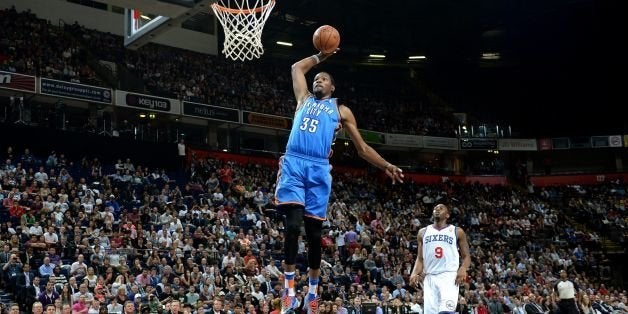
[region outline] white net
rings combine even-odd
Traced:
[[[219,0],[211,5],[214,13],[220,21],[223,28],[225,37],[224,44],[223,53],[226,57],[236,61],[238,60],[245,61],[260,57],[264,52],[261,37],[264,26],[275,4],[275,0]]]

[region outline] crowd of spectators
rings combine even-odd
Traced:
[[[213,56],[151,43],[135,51],[125,49],[122,37],[86,28],[76,23],[63,24],[60,28],[28,12],[17,13],[13,8],[0,11],[3,27],[0,33],[0,69],[83,83],[102,85],[91,68],[87,64],[87,50],[97,59],[110,61],[127,68],[145,83],[148,92],[158,95],[205,103],[214,105],[283,116],[293,116],[295,103],[292,92],[289,71],[290,61],[266,58],[245,63],[232,62],[220,55]],[[338,68],[339,76],[346,75],[339,81],[336,95],[354,110],[361,128],[377,131],[406,134],[454,136],[458,124],[451,114],[431,105],[428,97],[423,97],[417,92],[409,92],[412,88],[409,78],[368,82],[363,75],[350,75],[350,69]]]
[[[614,181],[596,185],[584,186],[572,186],[557,188],[549,188],[542,191],[543,195],[548,198],[557,197],[563,202],[576,220],[581,223],[586,224],[594,230],[604,233],[607,237],[624,245],[628,239],[628,216],[626,213],[626,208],[628,201],[628,197],[626,194],[626,187],[621,181]]]
[[[54,152],[38,157],[26,149],[18,153],[9,148],[0,158],[0,255],[2,303],[13,303],[26,313],[50,307],[56,313],[126,313],[134,310],[156,313],[164,311],[198,313],[223,310],[230,314],[276,313],[282,286],[283,218],[272,205],[276,168],[252,164],[245,165],[211,159],[193,159],[184,182],[176,182],[162,169],[149,169],[124,157],[108,166],[96,158],[73,159]],[[618,286],[606,286],[614,275],[610,259],[599,250],[599,229],[584,229],[571,223],[567,216],[580,221],[591,221],[626,234],[626,186],[621,182],[591,186],[563,187],[524,191],[509,187],[444,182],[435,186],[413,183],[391,186],[367,176],[336,172],[323,239],[324,255],[320,288],[322,313],[352,314],[363,306],[374,306],[377,313],[422,313],[422,290],[407,285],[416,255],[416,230],[428,224],[432,206],[442,201],[451,206],[454,223],[463,227],[469,236],[473,263],[465,284],[461,287],[460,312],[485,313],[517,312],[523,304],[533,302],[551,313],[557,308],[551,291],[560,270],[566,269],[588,300],[601,313],[626,312],[626,292]],[[153,44],[136,51],[124,51],[121,37],[83,28],[76,24],[58,27],[27,12],[0,10],[0,69],[89,84],[101,84],[87,64],[87,52],[126,67],[143,80],[152,93],[217,105],[291,117],[294,107],[287,64],[274,59],[235,64],[219,56],[210,56]],[[455,123],[451,115],[431,108],[428,102],[407,92],[397,98],[374,92],[368,83],[352,82],[338,82],[339,94],[355,112],[361,128],[404,134],[452,135]],[[297,278],[298,300],[306,294],[306,243],[300,238]]]
[[[283,286],[282,265],[283,220],[272,204],[276,168],[252,164],[245,165],[211,159],[193,159],[185,182],[177,184],[162,171],[148,169],[125,158],[108,166],[93,158],[74,161],[53,151],[47,158],[33,155],[28,149],[18,153],[10,149],[4,154],[0,172],[2,191],[0,237],[3,290],[11,294],[0,295],[7,303],[14,302],[24,311],[50,306],[55,312],[120,313],[128,308],[150,313],[170,310],[193,313],[223,310],[229,313],[268,313],[275,309]],[[461,288],[460,311],[469,309],[475,313],[515,312],[525,303],[533,302],[554,312],[555,303],[551,291],[559,270],[565,269],[597,308],[625,311],[626,291],[599,280],[612,272],[609,259],[600,252],[597,234],[571,226],[556,203],[542,191],[529,193],[508,187],[446,182],[436,185],[424,185],[411,182],[394,186],[360,175],[334,172],[334,185],[323,239],[324,253],[320,290],[323,313],[349,313],[362,305],[375,306],[377,313],[422,313],[422,291],[407,285],[416,254],[416,232],[428,223],[429,211],[438,202],[450,203],[454,223],[465,228],[470,238],[472,265],[465,283]],[[300,238],[297,276],[299,300],[306,292],[306,243]],[[574,229],[580,235],[576,240],[570,236]]]
[[[95,73],[87,64],[86,50],[80,46],[75,38],[47,20],[37,18],[34,14],[28,11],[18,13],[14,8],[0,10],[0,70],[35,75],[48,78],[95,85],[103,85]]]

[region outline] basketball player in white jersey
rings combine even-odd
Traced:
[[[461,228],[448,224],[447,220],[450,216],[449,208],[441,203],[434,207],[433,214],[434,223],[419,230],[418,235],[418,253],[414,268],[410,278],[410,285],[415,286],[423,279],[424,304],[424,313],[436,314],[455,313],[459,294],[459,285],[463,283],[467,275],[467,271],[471,262],[468,243],[466,234]],[[462,258],[462,265],[459,264]]]

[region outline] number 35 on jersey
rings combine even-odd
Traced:
[[[301,124],[300,125],[299,129],[303,131],[307,131],[313,133],[315,133],[317,129],[319,122],[319,120],[310,118],[311,117],[304,117]]]

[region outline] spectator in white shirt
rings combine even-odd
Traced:
[[[86,300],[84,301],[89,302],[91,302],[94,298],[93,293],[89,292],[87,284],[81,284],[79,287],[79,291],[73,294],[72,297],[74,302],[78,302],[78,301],[81,296],[85,296]]]
[[[175,218],[173,217],[171,221],[169,226],[169,230],[170,232],[174,232],[179,229],[183,229],[183,226],[181,221],[179,218]]]
[[[118,303],[116,298],[112,298],[110,302],[112,302],[107,305],[107,310],[109,314],[121,314],[123,309],[123,305]]]
[[[43,166],[39,168],[39,171],[34,174],[34,179],[38,182],[43,184],[44,182],[48,181],[48,176],[46,172],[45,173],[44,168]]]
[[[106,206],[103,212],[100,213],[100,215],[104,222],[105,221],[109,221],[113,222],[115,221],[115,217],[112,212],[112,207],[110,206]]]
[[[227,265],[232,264],[230,265],[235,265],[236,259],[231,251],[228,251],[227,255],[223,257],[221,267],[223,270]]]
[[[48,227],[48,231],[45,233],[44,234],[45,243],[48,245],[55,245],[57,244],[59,240],[58,236],[55,231],[53,226],[49,226],[51,227]]]
[[[43,234],[43,230],[39,223],[39,221],[35,221],[35,224],[29,228],[29,234],[32,235],[36,235],[38,236]]]
[[[48,213],[53,211],[55,206],[55,203],[52,196],[50,195],[48,195],[45,201],[43,201],[42,205],[42,209],[43,211]]]
[[[271,277],[275,278],[275,279],[279,278],[283,274],[279,269],[274,262],[272,262],[267,265],[266,265],[265,269]]]
[[[72,276],[81,277],[85,276],[87,271],[87,266],[84,262],[84,258],[83,254],[79,254],[77,261],[72,264],[70,269],[70,273]]]

